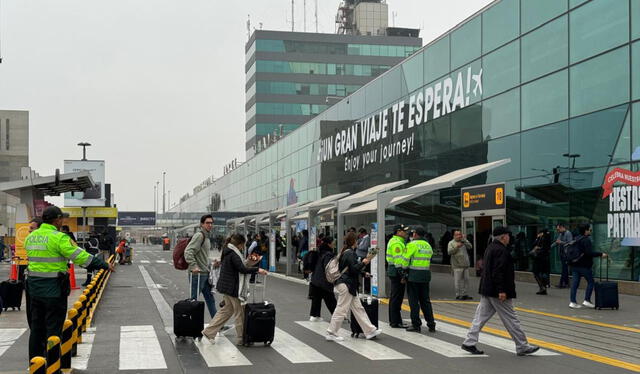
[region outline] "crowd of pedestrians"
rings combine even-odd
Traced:
[[[356,321],[367,339],[376,338],[381,332],[363,306],[362,294],[370,295],[370,262],[377,253],[371,246],[370,234],[365,228],[357,229],[353,227],[346,231],[344,241],[337,246],[332,236],[321,233],[315,238],[315,248],[309,248],[309,232],[305,229],[291,238],[295,258],[299,259],[304,277],[309,283],[309,322],[322,322],[322,303],[331,315],[325,339],[332,341],[345,340],[338,332],[347,317]],[[267,274],[267,260],[270,249],[269,236],[264,232],[246,235],[234,234],[221,243],[222,253],[220,260],[212,262],[209,257],[211,246],[209,238],[213,220],[209,214],[201,218],[199,230],[191,238],[184,255],[188,264],[192,299],[202,292],[212,321],[202,332],[213,344],[218,333],[229,327],[224,324],[234,318],[238,337],[242,337],[243,325],[242,315],[249,284],[255,281],[255,274]],[[433,236],[421,226],[408,227],[400,224],[393,227],[392,235],[388,238],[385,256],[386,274],[390,278],[389,327],[405,329],[410,332],[421,332],[424,317],[428,331],[432,333],[437,331],[430,296],[431,262],[436,244]],[[484,353],[477,347],[479,333],[493,315],[497,314],[514,341],[517,355],[526,355],[536,352],[539,347],[529,344],[514,310],[513,301],[516,297],[515,274],[520,258],[514,254],[514,247],[521,237],[515,236],[505,227],[497,227],[492,231],[481,261],[479,295],[479,303],[462,349],[474,354]],[[589,225],[578,225],[575,238],[564,224],[557,224],[555,241],[547,228],[539,229],[527,253],[532,273],[538,285],[538,295],[546,295],[551,285],[550,279],[552,248],[561,256],[563,272],[556,287],[563,288],[569,286],[569,274],[571,274],[570,308],[592,307],[591,298],[593,287],[592,258],[607,255],[592,250]],[[458,228],[443,236],[438,243],[443,257],[452,266],[454,299],[465,301],[473,299],[469,287],[469,271],[472,266],[473,243]],[[274,237],[277,262],[285,252],[285,240],[278,231]],[[406,293],[409,301],[411,324],[406,324],[400,315]],[[577,291],[582,277],[588,282],[583,303],[577,304]],[[579,247],[580,257],[574,260],[567,257],[571,246]],[[212,288],[222,295],[221,309],[217,310]],[[333,260],[340,273],[332,280],[328,274]]]

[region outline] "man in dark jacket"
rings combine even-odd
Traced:
[[[524,356],[538,351],[539,347],[529,344],[525,335],[520,326],[520,322],[514,310],[512,299],[516,298],[514,264],[508,246],[511,232],[505,227],[496,227],[493,232],[493,241],[487,246],[484,256],[484,266],[480,282],[479,292],[481,296],[480,303],[477,308],[472,325],[462,346],[464,350],[474,354],[484,354],[476,347],[480,331],[493,315],[497,312],[506,329],[516,344],[516,352],[518,356]]]
[[[581,257],[570,265],[571,267],[572,280],[570,298],[570,303],[569,307],[574,309],[581,308],[581,305],[577,303],[576,299],[581,277],[585,278],[587,282],[587,287],[585,293],[585,297],[582,306],[593,309],[595,305],[591,303],[591,296],[594,286],[593,272],[592,270],[594,257],[599,257],[606,258],[608,254],[593,251],[592,244],[590,239],[591,229],[589,224],[580,224],[578,227],[578,235],[575,240],[575,244],[580,249]]]

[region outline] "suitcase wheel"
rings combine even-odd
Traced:
[[[266,346],[270,346],[272,343],[272,341],[266,341],[268,342],[264,342],[265,347]]]

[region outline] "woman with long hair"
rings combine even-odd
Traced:
[[[333,289],[333,285],[326,280],[325,267],[334,255],[334,239],[326,235],[322,240],[318,250],[317,256],[315,256],[315,263],[311,267],[312,271],[311,275],[310,290],[311,301],[310,318],[310,322],[317,322],[322,321],[321,312],[322,301],[324,300],[326,306],[330,313],[333,314],[337,305],[337,301]]]
[[[215,315],[209,324],[201,333],[213,344],[218,333],[229,319],[235,318],[235,324],[238,338],[237,345],[242,344],[244,316],[244,310],[241,298],[245,285],[243,274],[267,274],[266,270],[255,267],[245,267],[243,252],[245,244],[245,237],[239,234],[233,234],[230,239],[229,243],[223,251],[221,258],[221,266],[220,275],[216,286],[216,290],[223,295],[223,306]]]
[[[330,324],[327,330],[326,340],[333,341],[341,341],[345,339],[337,334],[348,312],[352,312],[355,318],[365,334],[366,339],[372,339],[381,334],[382,330],[378,329],[371,322],[358,296],[359,282],[360,276],[364,269],[370,262],[369,256],[365,258],[359,263],[355,250],[357,243],[357,238],[355,233],[351,232],[346,235],[344,241],[344,245],[339,255],[339,270],[343,272],[341,276],[335,283],[334,291],[338,294],[337,306],[332,316]]]

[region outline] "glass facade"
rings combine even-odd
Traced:
[[[316,95],[325,96],[329,95],[334,96],[346,96],[351,94],[362,86],[356,85],[332,84],[321,84],[305,83],[287,82],[265,81],[259,81],[248,92],[257,93],[277,94],[286,95]]]
[[[258,60],[256,63],[256,72],[269,73],[282,73],[305,74],[332,75],[342,75],[363,76],[374,77],[379,75],[390,68],[390,66],[384,65],[343,64],[327,63],[303,62],[273,61],[269,60]],[[251,76],[247,75],[248,79]]]
[[[280,40],[258,39],[255,44],[255,50],[262,52],[310,53],[312,54],[335,55],[375,56],[394,57],[408,57],[421,47],[414,46],[407,46],[389,45],[367,44],[326,43],[324,42],[309,42]]]
[[[357,192],[379,184],[408,178],[410,186],[454,170],[510,157],[510,164],[460,182],[453,188],[441,190],[386,210],[388,223],[423,223],[437,240],[451,229],[461,227],[460,188],[467,186],[504,182],[506,189],[506,221],[516,238],[512,253],[520,270],[530,270],[531,262],[527,255],[538,230],[548,228],[555,236],[555,225],[563,221],[574,231],[579,223],[592,224],[594,249],[610,253],[610,276],[616,279],[640,280],[640,239],[612,237],[609,198],[602,198],[606,174],[615,169],[640,170],[640,112],[638,70],[638,0],[609,0],[529,1],[503,0],[434,41],[400,64],[325,111],[219,181],[212,188],[223,196],[223,210],[258,211],[277,209],[295,201],[305,202],[340,192]],[[552,272],[560,271],[558,248],[552,248]],[[436,244],[436,253],[444,249]]]

